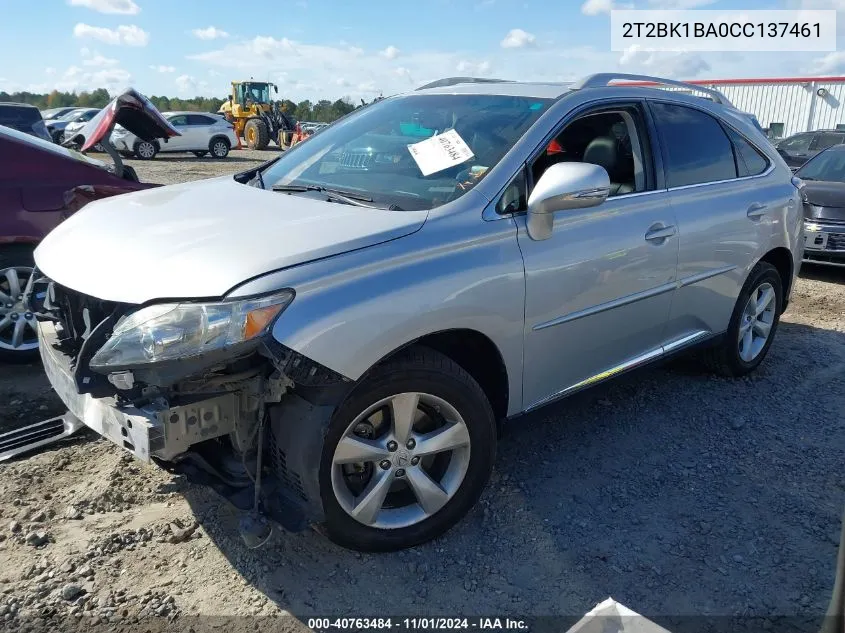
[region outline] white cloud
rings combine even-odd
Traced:
[[[150,65],[149,67],[150,69],[160,73],[172,73],[176,71],[176,68],[172,66],[160,65]]]
[[[619,59],[619,65],[625,67],[633,67],[633,70],[640,70],[649,74],[678,79],[690,79],[711,70],[710,64],[698,54],[682,52],[660,52],[644,51],[635,45],[625,50]]]
[[[390,45],[383,50],[379,52],[379,56],[380,55],[385,58],[390,60],[394,59],[399,56],[400,50],[394,46]]]
[[[845,71],[845,51],[835,51],[814,60],[813,61],[811,72],[814,74],[821,74],[826,75],[833,74],[837,74]]]
[[[207,93],[210,87],[206,81],[200,80],[193,76],[184,74],[175,79],[175,83],[179,92],[186,95],[195,96]]]
[[[56,71],[57,70],[53,67],[47,67],[45,70],[45,74],[49,76],[55,75]]]
[[[84,7],[106,14],[117,14],[134,15],[139,13],[141,9],[133,0],[69,0],[68,3],[72,6]]]
[[[535,44],[536,39],[534,35],[518,28],[509,31],[505,37],[500,43],[502,48],[522,48],[532,46]]]
[[[633,5],[628,3],[620,3],[613,0],[586,0],[581,7],[581,12],[585,15],[590,15],[609,14],[611,10],[628,9],[633,8]]]
[[[194,36],[202,40],[213,40],[221,38],[229,38],[229,33],[213,26],[210,26],[206,28],[191,30]]]
[[[82,23],[78,23],[74,28],[74,36],[81,39],[94,39],[111,45],[146,46],[149,41],[149,34],[142,29],[134,25],[121,25],[114,29],[92,26]]]
[[[458,73],[467,73],[471,75],[486,75],[490,70],[491,66],[490,62],[485,60],[480,62],[475,62],[467,60],[460,60],[457,64],[455,68]]]
[[[83,65],[93,67],[114,67],[119,65],[119,61],[115,59],[109,58],[97,54],[83,60]]]
[[[98,68],[72,65],[59,74],[54,70],[48,80],[36,84],[18,85],[18,89],[39,93],[47,93],[55,89],[61,91],[73,92],[90,91],[101,88],[105,88],[112,94],[119,92],[133,84],[133,77],[127,70],[118,67]]]

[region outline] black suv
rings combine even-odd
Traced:
[[[40,111],[35,107],[31,105],[19,103],[0,103],[0,125],[2,125],[35,136],[44,140],[53,142],[43,120]]]
[[[817,130],[812,132],[799,133],[788,137],[780,141],[776,145],[777,150],[789,166],[794,171],[820,152],[832,146],[845,143],[845,131],[839,130]]]

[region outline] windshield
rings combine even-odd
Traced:
[[[433,208],[458,198],[482,180],[551,103],[548,99],[491,95],[408,95],[382,100],[359,110],[285,153],[262,174],[266,188],[285,186],[322,187],[366,196],[379,205],[393,205],[405,210],[423,210]]]
[[[241,103],[246,103],[247,100],[251,100],[256,103],[269,103],[270,101],[269,85],[265,83],[245,83],[241,85],[242,93]]]
[[[63,121],[72,121],[80,114],[85,111],[82,109],[75,109],[57,118]]]
[[[845,182],[845,151],[836,150],[822,152],[808,162],[797,171],[795,175],[802,179],[809,180],[840,182]]]

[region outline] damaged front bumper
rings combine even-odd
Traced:
[[[39,347],[45,371],[51,385],[72,414],[85,425],[147,463],[154,457],[167,461],[187,451],[191,445],[233,432],[240,412],[240,399],[237,393],[228,393],[183,406],[170,407],[164,400],[154,400],[142,407],[119,405],[115,398],[97,398],[78,392],[71,365],[71,359],[56,349],[57,334],[55,325],[47,320],[39,323]]]

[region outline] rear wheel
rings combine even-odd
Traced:
[[[781,278],[776,268],[767,262],[760,262],[752,270],[741,291],[734,309],[728,329],[719,346],[705,351],[704,362],[716,373],[730,377],[736,377],[746,375],[758,367],[767,355],[777,329],[781,312],[783,308],[783,295]]]
[[[320,471],[320,490],[326,517],[326,530],[331,539],[344,546],[367,551],[389,551],[413,546],[443,534],[461,519],[477,501],[493,467],[496,444],[494,416],[488,400],[475,379],[449,358],[428,348],[413,348],[376,369],[358,385],[333,415],[324,445]]]
[[[229,154],[230,146],[228,140],[221,137],[217,137],[212,139],[209,145],[209,150],[212,156],[219,159],[225,158]]]
[[[269,144],[269,130],[266,124],[262,119],[254,118],[247,121],[244,130],[244,135],[247,145],[251,149],[264,150]]]
[[[136,157],[143,160],[150,160],[154,158],[158,152],[158,148],[155,143],[147,141],[140,141],[135,144],[134,151]]]
[[[8,362],[29,362],[38,357],[37,322],[35,315],[30,306],[23,304],[23,293],[34,267],[33,248],[28,245],[11,245],[0,250],[0,360]]]

